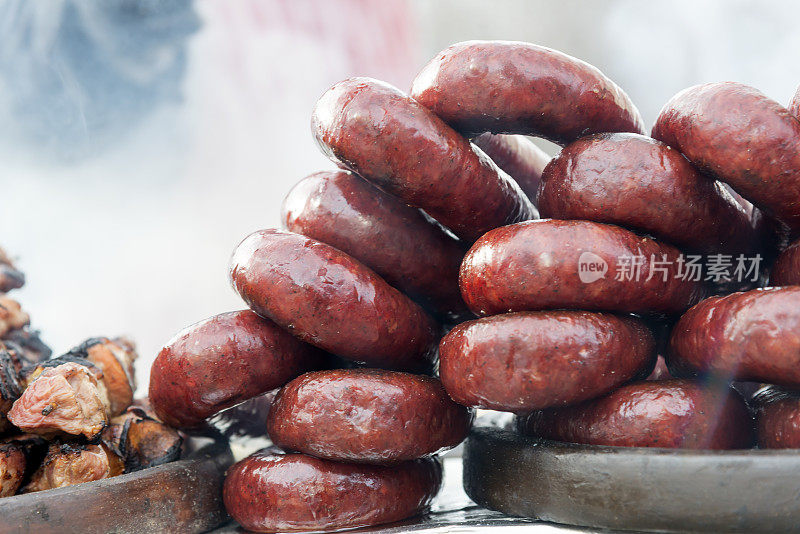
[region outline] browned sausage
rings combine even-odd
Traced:
[[[770,285],[777,286],[800,285],[800,240],[793,243],[780,254],[773,265],[770,277]]]
[[[688,88],[674,96],[663,108],[653,128],[652,136],[677,149],[702,170],[727,183],[751,202],[796,230],[800,229],[800,121],[791,116],[787,109],[751,87],[732,82],[721,82],[700,85]]]
[[[797,91],[789,105],[789,110],[792,115],[800,120],[800,87],[798,87]]]
[[[268,433],[273,442],[283,449],[297,451],[326,459],[361,463],[390,464],[427,456],[455,447],[465,438],[470,426],[472,414],[468,409],[453,402],[438,379],[400,372],[369,369],[319,371],[303,375],[281,388],[267,417]]]
[[[445,389],[456,402],[469,406],[521,413],[549,407],[575,403],[602,395],[635,377],[643,378],[651,371],[656,355],[655,339],[649,329],[639,320],[610,314],[575,311],[552,311],[548,312],[523,312],[492,316],[459,324],[440,341],[440,376]]]
[[[513,178],[532,202],[536,203],[536,197],[543,170],[551,159],[549,155],[524,136],[484,133],[473,139],[473,143],[486,153],[499,167]]]
[[[566,147],[547,167],[542,177],[538,202],[542,216],[560,219],[582,219],[620,225],[644,232],[686,250],[707,253],[748,253],[757,249],[758,237],[751,217],[720,183],[701,175],[679,152],[660,142],[638,134],[619,133],[596,135],[579,139]]]
[[[671,372],[677,376],[690,376],[709,374],[727,379],[758,381],[800,388],[800,287],[792,287],[759,289],[706,299],[685,313],[673,329],[667,362]]]
[[[733,449],[750,447],[753,442],[753,422],[743,399],[732,388],[716,389],[688,380],[637,381],[624,386],[604,397],[573,406],[536,412],[520,420],[520,431],[553,440],[594,445],[702,449]]]
[[[407,294],[442,317],[452,319],[469,314],[458,289],[458,270],[465,251],[462,244],[450,234],[426,218],[422,212],[405,204],[375,187],[358,176],[346,171],[327,171],[313,174],[300,181],[289,193],[283,203],[283,220],[287,229],[328,244],[352,256],[380,275],[391,285]]]
[[[382,466],[349,464],[320,459],[301,454],[283,454],[267,449],[251,455],[230,468],[224,484],[223,497],[226,510],[246,530],[258,532],[329,531],[389,523],[417,515],[426,510],[441,487],[442,475],[441,464],[434,458],[415,460],[390,467]]]
[[[760,448],[789,448],[793,449],[800,448],[800,395],[775,386],[765,386],[755,393],[753,399],[756,415],[757,443]]]
[[[476,242],[464,258],[460,273],[460,285],[463,298],[472,311],[481,316],[507,312],[561,308],[631,312],[652,312],[675,313],[682,312],[702,297],[702,283],[679,276],[679,250],[616,226],[584,221],[538,220],[498,228],[488,233]],[[634,267],[641,260],[640,268]]]
[[[262,318],[248,310],[220,314],[192,325],[181,331],[161,349],[151,368],[149,388],[149,400],[156,414],[164,422],[177,428],[192,428],[201,426],[205,419],[224,409],[281,386],[301,373],[321,366],[323,362],[321,351],[298,340],[267,319]]]
[[[412,84],[411,95],[456,129],[470,136],[485,132],[526,134],[545,138],[563,145],[585,135],[604,132],[623,132],[644,133],[643,121],[636,108],[624,92],[596,68],[575,58],[551,49],[527,43],[502,41],[471,41],[455,44],[442,51],[422,69]]]
[[[234,287],[251,309],[260,315],[269,318],[304,341],[346,358],[381,366],[416,368],[432,358],[438,338],[438,325],[424,310],[386,282],[371,270],[348,255],[328,245],[294,233],[270,229],[255,232],[241,242],[232,256],[230,274]]]
[[[335,85],[324,94],[317,103],[312,116],[312,129],[319,145],[327,155],[408,204],[422,209],[461,238],[471,242],[490,229],[507,224],[537,217],[537,212],[518,185],[484,154],[428,110],[394,87],[370,78],[351,78]]]

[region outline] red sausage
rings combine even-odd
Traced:
[[[720,82],[691,87],[675,95],[663,108],[653,128],[652,136],[677,149],[702,170],[725,182],[769,215],[773,215],[795,230],[800,230],[800,122],[785,108],[753,88],[733,82]]]
[[[485,132],[522,134],[543,137],[563,146],[584,135],[605,132],[623,132],[644,133],[643,121],[637,109],[623,91],[596,68],[575,58],[551,49],[527,43],[502,41],[468,41],[450,46],[429,62],[417,76],[412,85],[411,96],[430,109],[454,128],[468,135],[476,135]]]
[[[456,318],[469,313],[458,290],[458,270],[465,251],[460,242],[440,227],[426,218],[422,212],[383,192],[358,176],[346,171],[328,171],[313,174],[300,181],[289,193],[283,203],[283,220],[287,229],[328,244],[348,254],[372,269],[394,287],[402,291],[443,317]]]
[[[753,403],[756,413],[757,442],[760,448],[776,449],[785,448],[795,449],[800,448],[800,395],[782,389],[775,386],[765,386],[753,395]]]
[[[270,319],[304,341],[346,358],[381,366],[417,368],[431,359],[438,339],[438,326],[426,312],[407,297],[389,285],[371,270],[348,255],[330,246],[294,233],[271,229],[256,232],[244,239],[234,252],[231,262],[230,276],[234,288],[254,312]]]
[[[800,285],[800,240],[793,243],[780,254],[773,265],[770,277],[770,285],[777,286]]]
[[[224,409],[281,386],[302,373],[320,366],[323,362],[323,352],[298,340],[270,321],[246,310],[221,314],[194,324],[181,331],[161,349],[151,368],[149,388],[150,403],[158,416],[165,424],[180,428],[198,428],[209,417]]]
[[[328,156],[408,204],[422,209],[461,238],[471,242],[492,228],[537,217],[537,212],[518,185],[486,156],[424,107],[390,85],[368,78],[351,78],[335,85],[324,94],[317,103],[312,116],[312,129],[319,145]]]
[[[507,312],[565,308],[627,312],[647,312],[678,313],[685,310],[702,297],[702,283],[679,277],[678,250],[619,227],[585,221],[539,220],[498,228],[488,233],[476,242],[464,258],[460,273],[460,285],[463,298],[473,312],[482,316]],[[634,266],[640,258],[642,263],[638,269]]]
[[[274,402],[267,419],[268,434],[278,447],[332,460],[376,464],[390,464],[428,456],[455,447],[465,438],[470,427],[472,415],[468,409],[452,401],[438,379],[405,373],[370,369],[349,369],[308,373],[294,380],[282,388]]]
[[[543,172],[538,201],[542,216],[560,219],[582,219],[620,225],[647,233],[681,248],[704,253],[720,253],[731,254],[752,252],[758,248],[758,236],[751,217],[720,183],[703,176],[677,151],[660,142],[637,134],[618,133],[596,135],[580,139],[564,148]]]
[[[531,201],[535,203],[539,185],[544,168],[551,159],[549,155],[524,136],[485,133],[473,139],[473,143],[486,153],[500,168],[511,176],[518,184]]]
[[[789,110],[791,114],[795,117],[800,120],[800,87],[798,87],[797,91],[789,105]]]
[[[270,450],[263,450],[244,459],[230,468],[224,484],[223,497],[226,510],[245,529],[256,532],[330,531],[375,525],[397,521],[417,515],[425,511],[441,487],[442,475],[441,464],[434,458],[416,460],[390,467],[341,463],[316,458],[300,454],[280,454]]]
[[[692,376],[700,374],[710,374],[727,379],[758,381],[800,388],[800,287],[792,287],[759,289],[706,299],[685,313],[673,329],[667,361],[671,372],[678,376]]]
[[[685,380],[639,381],[626,385],[604,397],[573,406],[536,412],[520,420],[520,431],[553,440],[595,445],[700,449],[734,449],[751,447],[753,440],[753,422],[743,399],[732,388],[713,389],[696,382]]]
[[[602,395],[633,378],[646,376],[652,368],[656,356],[654,336],[641,321],[628,317],[578,311],[552,311],[548,312],[524,312],[493,316],[459,324],[444,337],[440,344],[440,376],[445,389],[456,402],[469,406],[521,413],[544,408],[578,402]]]

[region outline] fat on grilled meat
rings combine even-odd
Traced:
[[[25,487],[23,492],[28,493],[72,485],[116,476],[124,472],[124,466],[121,458],[103,444],[62,443],[58,442],[51,444],[41,465],[33,474],[30,482]]]

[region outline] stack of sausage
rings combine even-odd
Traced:
[[[785,236],[800,229],[800,122],[760,93],[739,84],[711,84],[685,90],[666,106],[649,138],[639,113],[623,91],[594,67],[554,50],[520,42],[467,42],[444,49],[414,80],[410,95],[374,79],[352,78],[334,85],[317,101],[311,127],[321,149],[340,167],[301,179],[284,200],[283,229],[254,232],[238,245],[231,260],[230,281],[251,310],[221,314],[183,330],[160,351],[151,371],[150,398],[160,419],[186,430],[203,428],[214,415],[251,398],[270,405],[265,427],[277,448],[263,450],[231,467],[223,491],[228,512],[246,528],[257,532],[341,529],[397,520],[423,511],[439,488],[441,472],[431,455],[458,444],[469,430],[472,407],[519,413],[521,430],[554,439],[593,444],[725,449],[752,446],[753,421],[749,407],[728,382],[749,379],[796,387],[800,349],[800,288],[758,289],[726,296],[708,296],[763,285],[763,276],[741,283],[709,272],[687,277],[684,254],[773,257]],[[762,411],[770,421],[793,424],[800,408],[785,396],[761,394]],[[778,258],[772,281],[784,284],[800,277],[800,245],[795,244]],[[565,147],[552,161],[524,136],[539,136]],[[660,354],[662,368],[657,381],[649,377]],[[768,428],[758,442],[770,447]]]
[[[125,339],[92,338],[61,356],[50,359],[51,351],[28,326],[29,318],[15,301],[3,295],[0,299],[0,452],[0,497],[55,488],[109,477],[173,460],[180,455],[182,438],[176,432],[150,417],[146,407],[134,401],[135,382],[132,367],[136,354],[133,345]],[[0,291],[4,292],[23,286],[24,277],[0,250]]]

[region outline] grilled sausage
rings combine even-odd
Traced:
[[[697,382],[673,379],[669,380],[636,382],[624,386],[604,397],[573,406],[536,412],[519,420],[520,430],[524,433],[554,440],[594,445],[702,449],[733,449],[750,447],[753,442],[753,422],[745,403],[738,393],[727,387],[723,389],[709,388]]]
[[[737,191],[768,214],[776,217],[796,231],[800,229],[800,122],[785,108],[753,88],[733,82],[720,82],[700,85],[688,88],[674,96],[663,108],[653,128],[652,136],[679,150],[700,169],[729,184]]]
[[[160,350],[151,368],[149,391],[149,398],[153,409],[160,420],[169,425],[179,428],[199,428],[207,418],[224,409],[280,386],[302,373],[322,364],[322,352],[298,340],[270,321],[246,310],[220,314],[190,326],[180,332]]]
[[[463,298],[473,312],[482,316],[508,312],[560,308],[630,312],[651,312],[676,313],[684,311],[702,297],[701,283],[679,276],[679,250],[635,234],[620,227],[585,221],[540,220],[515,224],[493,230],[477,241],[464,258],[460,273],[460,285]],[[638,280],[636,275],[639,259]]]
[[[677,376],[691,376],[708,374],[726,379],[759,381],[791,387],[800,387],[800,287],[791,287],[759,289],[706,299],[685,313],[673,329],[667,363],[672,373]]]
[[[335,85],[324,94],[317,103],[312,116],[312,129],[318,144],[325,154],[406,203],[421,209],[465,240],[471,242],[492,228],[537,217],[536,210],[516,183],[486,156],[424,107],[390,85],[368,78],[351,78]]]
[[[549,407],[575,403],[602,395],[635,377],[643,378],[651,371],[656,357],[656,342],[650,330],[639,320],[610,314],[575,311],[553,311],[549,312],[521,312],[494,316],[458,324],[440,342],[440,376],[445,389],[456,402],[469,406],[521,413]]]
[[[224,484],[223,495],[225,507],[232,517],[247,530],[256,532],[327,531],[368,526],[392,522],[418,515],[428,508],[432,499],[439,491],[442,479],[441,465],[434,457],[411,461],[391,467],[349,464],[320,459],[301,454],[282,455],[268,449],[251,455],[230,468]]]
[[[277,446],[326,459],[362,463],[391,464],[431,455],[455,447],[466,437],[471,421],[471,412],[450,399],[438,379],[405,373],[370,369],[320,371],[306,374],[285,385],[278,394],[269,412],[267,423],[269,436]]]
[[[462,244],[439,226],[427,219],[421,211],[405,204],[375,187],[358,176],[346,171],[328,171],[313,174],[300,181],[289,193],[283,203],[283,222],[287,229],[333,246],[355,258],[384,278],[392,286],[404,292],[443,318],[455,319],[469,313],[458,289],[458,270],[465,251]]]
[[[756,417],[757,441],[760,448],[774,449],[779,448],[800,448],[800,395],[775,386],[765,386],[755,393],[752,403],[755,407]]]
[[[620,225],[647,233],[683,249],[709,254],[716,253],[732,254],[754,252],[758,247],[758,236],[751,217],[720,183],[703,176],[677,151],[662,143],[637,134],[619,133],[596,135],[579,139],[566,147],[547,167],[542,177],[538,202],[542,216],[560,219],[581,219]]]
[[[431,317],[407,297],[389,285],[371,270],[348,255],[330,246],[294,233],[276,230],[264,230],[253,233],[240,243],[233,255],[231,265],[231,279],[234,287],[250,307],[261,316],[269,318],[301,339],[335,354],[354,360],[382,366],[415,368],[430,360],[438,338],[438,327]]]
[[[770,285],[777,286],[800,285],[800,240],[793,243],[780,254],[773,265],[770,277]]]
[[[623,91],[596,68],[575,58],[551,49],[527,43],[502,41],[470,41],[451,45],[428,63],[413,81],[411,96],[458,130],[468,135],[476,135],[484,132],[524,134],[546,138],[563,146],[584,135],[605,132],[623,132],[644,133],[643,121],[637,109]]]
[[[535,204],[539,185],[544,168],[551,159],[549,155],[524,136],[484,133],[473,139],[473,143],[486,153],[499,167],[513,178],[531,201]]]

